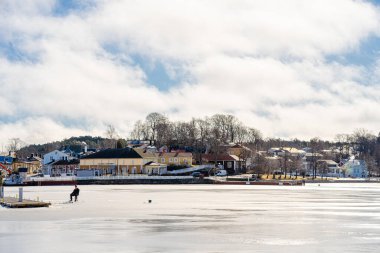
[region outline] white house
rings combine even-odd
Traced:
[[[319,173],[323,174],[324,176],[333,177],[342,177],[343,175],[342,170],[336,162],[332,160],[319,160],[317,161],[318,165]]]
[[[347,177],[362,178],[368,177],[368,172],[366,164],[364,160],[358,160],[353,158],[355,157],[351,157],[343,166],[345,172],[345,176]]]
[[[306,153],[305,151],[297,149],[298,148],[288,147],[283,147],[279,148],[277,147],[273,147],[268,150],[268,153],[274,156],[279,156],[283,157],[287,156],[292,157],[304,157]]]
[[[48,153],[43,156],[43,173],[46,175],[50,175],[51,173],[53,163],[58,161],[65,160],[69,161],[75,158],[64,152],[57,150],[55,150]]]

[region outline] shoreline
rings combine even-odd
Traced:
[[[8,187],[33,186],[75,185],[155,185],[164,184],[168,185],[199,184],[207,184],[230,185],[279,185],[302,186],[303,184],[340,183],[346,184],[349,183],[380,183],[380,180],[359,180],[351,179],[343,180],[345,179],[333,180],[261,180],[255,181],[241,180],[234,180],[231,178],[226,179],[224,178],[203,178],[181,177],[172,178],[168,177],[162,178],[158,177],[150,178],[120,178],[117,177],[113,178],[74,178],[70,180],[59,179],[49,180],[42,180],[28,181],[23,184],[3,185]]]

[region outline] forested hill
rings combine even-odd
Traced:
[[[33,154],[39,154],[43,155],[53,150],[60,149],[65,146],[69,146],[71,150],[79,152],[83,149],[85,144],[87,144],[88,148],[95,148],[99,149],[109,146],[112,140],[101,137],[83,136],[77,137],[72,137],[68,139],[65,139],[61,141],[57,141],[44,144],[34,144],[23,147],[17,151],[17,156],[20,158],[25,158]]]

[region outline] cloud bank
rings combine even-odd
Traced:
[[[338,133],[350,132],[356,128],[366,128],[376,133],[380,130],[380,56],[375,46],[362,47],[369,39],[379,42],[380,20],[380,8],[371,2],[346,0],[307,2],[299,0],[272,1],[181,1],[152,0],[132,1],[101,0],[74,2],[46,0],[25,1],[7,0],[0,2],[0,142],[4,145],[10,138],[17,137],[28,143],[40,143],[83,134],[104,135],[106,124],[113,124],[122,136],[127,136],[134,122],[155,111],[165,114],[173,120],[188,120],[192,117],[210,116],[215,113],[232,113],[246,124],[259,129],[267,136],[290,138],[310,138],[316,136],[331,138]],[[361,55],[370,52],[374,60],[364,64],[350,59],[351,54]],[[152,70],[156,70],[156,76],[151,76]]]

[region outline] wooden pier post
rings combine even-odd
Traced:
[[[19,195],[18,202],[23,202],[23,189],[21,186],[19,189]]]
[[[4,197],[4,192],[3,181],[3,177],[4,176],[0,175],[0,199],[3,199]]]

